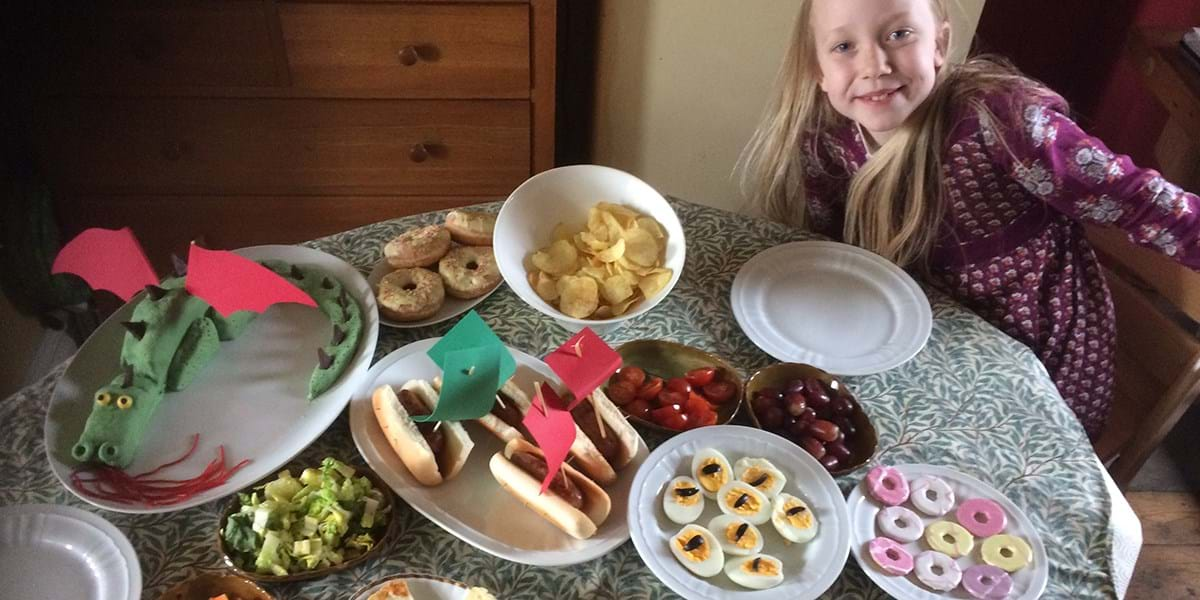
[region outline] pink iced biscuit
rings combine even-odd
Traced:
[[[878,501],[889,506],[894,506],[902,504],[908,499],[910,491],[907,481],[903,475],[896,468],[885,466],[877,466],[869,471],[865,480],[869,494]]]
[[[984,600],[1002,600],[1008,597],[1012,590],[1013,584],[1011,577],[1003,569],[989,565],[976,565],[964,570],[962,577],[962,586],[972,597]]]
[[[1000,505],[991,500],[976,498],[962,502],[956,512],[957,521],[973,535],[979,538],[985,538],[1001,533],[1007,525],[1006,515]]]
[[[895,541],[881,536],[868,542],[868,553],[885,574],[899,576],[907,575],[914,568],[914,560],[911,554]]]

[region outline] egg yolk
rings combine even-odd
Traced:
[[[795,527],[803,529],[811,528],[812,524],[812,518],[811,511],[805,509],[796,511],[792,515],[794,509],[799,508],[803,506],[794,502],[787,502],[784,507],[784,512],[789,523]]]
[[[742,480],[759,489],[768,489],[772,486],[774,478],[770,472],[754,467],[750,467],[743,473]]]
[[[692,506],[697,504],[701,498],[700,494],[694,493],[686,495],[675,493],[673,495],[676,503],[685,506]],[[695,489],[687,482],[680,482],[676,484],[675,490]]]
[[[753,515],[759,512],[761,505],[757,499],[743,488],[733,487],[726,496],[726,502],[736,513],[744,515]],[[739,507],[737,504],[744,494],[745,498],[741,503]]]
[[[715,492],[721,488],[728,480],[728,475],[727,471],[718,460],[710,458],[703,461],[697,474],[700,484],[709,492]],[[706,473],[706,468],[715,464],[717,468],[711,473]]]
[[[687,545],[690,539],[696,535],[695,532],[688,532],[681,536],[676,538],[675,542],[678,546],[681,552],[690,560],[694,562],[701,562],[707,559],[710,555],[710,551],[707,543],[703,543],[691,550],[687,550]]]
[[[754,547],[757,541],[755,533],[752,529],[747,528],[740,539],[737,536],[737,532],[742,523],[734,522],[727,527],[726,532],[727,539],[734,543],[738,547],[744,549],[749,549]]]
[[[769,560],[746,560],[742,566],[742,570],[749,574],[771,576],[780,575],[779,565],[773,561]],[[755,569],[756,562],[758,563]]]

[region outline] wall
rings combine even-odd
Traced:
[[[792,30],[796,7],[795,0],[601,0],[598,18],[594,132],[590,160],[632,172],[664,193],[731,210],[741,207],[740,195],[731,175],[740,152],[754,130]],[[972,34],[985,0],[963,0],[955,21],[955,34],[960,40]]]

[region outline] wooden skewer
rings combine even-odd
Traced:
[[[599,430],[602,439],[606,439],[606,431],[604,423],[602,418],[598,410],[593,410]]]
[[[475,370],[475,366],[471,366],[470,368],[465,371],[467,372],[465,372],[467,376],[471,376],[472,375],[474,370]]]
[[[496,394],[495,398],[497,403],[499,404],[502,409],[506,409],[507,408],[500,395]]]
[[[443,422],[444,421],[438,421],[433,429],[435,432],[439,429]]]
[[[541,388],[541,382],[535,382],[535,398],[541,405],[541,409],[544,415],[548,415],[548,411],[545,400],[542,393]]]

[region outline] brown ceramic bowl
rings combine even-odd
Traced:
[[[754,409],[754,399],[760,390],[767,388],[785,388],[789,381],[815,378],[827,387],[835,386],[841,390],[840,394],[847,395],[853,402],[853,411],[848,415],[848,419],[855,429],[854,435],[847,435],[845,444],[851,453],[849,458],[843,461],[834,469],[830,469],[830,473],[836,476],[850,473],[868,462],[876,451],[878,442],[877,433],[869,418],[848,388],[839,380],[825,371],[807,364],[795,363],[779,363],[764,368],[752,375],[745,385],[744,399],[750,418],[756,428],[765,429]],[[774,432],[800,445],[794,437],[784,432]]]
[[[231,574],[210,572],[200,574],[172,588],[163,595],[159,600],[207,600],[226,593],[230,599],[245,600],[274,600],[274,597],[250,580]]]
[[[726,381],[735,385],[734,395],[725,404],[713,405],[717,413],[716,425],[727,424],[735,417],[741,405],[743,396],[743,383],[740,374],[730,363],[715,355],[700,349],[664,340],[635,340],[624,344],[616,349],[622,360],[622,366],[637,366],[645,370],[648,378],[653,376],[660,377],[665,381],[673,377],[681,377],[691,370],[704,367],[716,367],[718,371],[715,381]],[[630,422],[667,434],[676,434],[682,432],[658,424],[652,421],[631,415],[622,408],[622,412]]]
[[[371,470],[364,467],[353,466],[356,471],[355,476],[366,476],[374,488],[382,491],[383,499],[377,511],[388,511],[389,515],[388,523],[376,526],[371,532],[378,535],[378,541],[369,551],[349,559],[338,565],[294,573],[284,576],[259,573],[242,569],[235,560],[222,535],[228,518],[240,510],[241,504],[239,499],[235,496],[223,513],[219,522],[217,532],[217,544],[226,565],[239,576],[258,582],[265,583],[285,583],[318,578],[353,567],[382,551],[390,543],[396,529],[395,502],[391,488]],[[274,474],[256,484],[251,488],[259,487],[277,478]],[[253,489],[246,489],[241,493],[249,493]],[[293,471],[298,470],[292,466]]]

